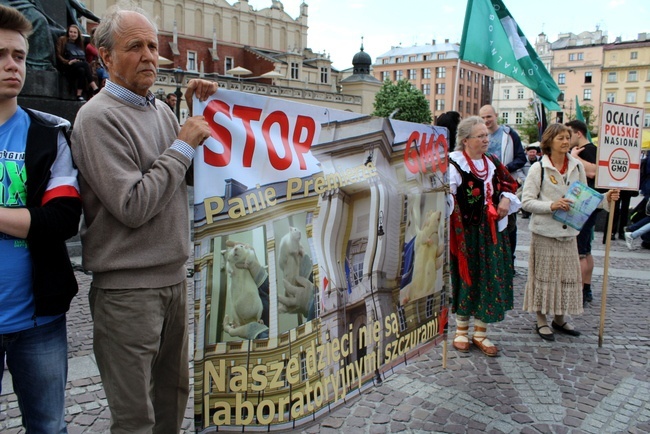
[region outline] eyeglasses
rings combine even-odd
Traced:
[[[482,135],[474,136],[469,136],[466,138],[477,138],[482,140],[488,138],[488,134],[480,134]]]

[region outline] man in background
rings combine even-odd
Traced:
[[[166,96],[165,103],[171,108],[172,112],[175,112],[177,101],[177,96],[173,93],[168,93]]]
[[[0,192],[0,314],[0,386],[5,358],[10,372],[26,432],[43,434],[66,433],[65,410],[65,391],[68,367],[66,313],[78,288],[64,241],[77,233],[81,212],[79,191],[66,133],[70,125],[66,120],[48,114],[21,108],[16,101],[25,81],[28,47],[27,38],[33,29],[31,23],[16,9],[0,6]]]
[[[506,167],[510,173],[514,177],[515,172],[522,168],[526,161],[526,156],[520,138],[516,132],[507,125],[499,125],[497,114],[493,106],[489,105],[484,105],[479,111],[479,115],[484,121],[488,129],[490,142],[488,148],[488,152],[496,156]],[[509,238],[512,256],[513,265],[514,267],[515,254],[517,239],[517,232],[516,213],[511,213],[508,217],[508,224]]]
[[[583,164],[589,187],[595,188],[595,177],[597,169],[597,147],[587,139],[587,127],[585,123],[579,120],[573,120],[564,124],[572,130],[571,145],[571,155],[579,160]],[[594,229],[599,209],[596,209],[587,220],[577,237],[578,251],[580,258],[581,271],[583,284],[583,304],[593,301],[593,296],[591,288],[591,283],[594,265],[594,261],[591,252],[592,241]]]
[[[520,187],[518,191],[518,195],[520,195],[520,191],[524,183],[529,171],[531,166],[536,162],[541,160],[541,149],[539,145],[531,144],[526,147],[526,162],[522,168],[518,170],[514,176],[518,183]],[[521,212],[522,214],[522,218],[526,219],[530,218],[531,213],[527,212],[522,209]]]

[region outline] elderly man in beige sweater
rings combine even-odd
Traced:
[[[109,9],[95,33],[99,54],[110,75],[105,88],[78,112],[72,138],[73,157],[78,167],[85,219],[81,232],[84,267],[94,273],[89,296],[94,325],[94,350],[110,409],[112,433],[179,433],[189,393],[187,292],[185,264],[190,253],[188,203],[185,179],[196,149],[211,133],[208,124],[202,116],[190,117],[181,129],[168,105],[157,102],[150,89],[156,78],[158,55],[158,39],[155,24],[139,9],[126,10],[115,6]],[[193,95],[203,100],[216,91],[216,83],[194,79],[188,85],[186,97],[189,104]]]

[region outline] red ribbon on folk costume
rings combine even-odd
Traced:
[[[470,286],[472,286],[467,259],[468,255],[464,234],[464,230],[461,212],[457,200],[454,200],[454,207],[450,219],[450,253],[457,258],[459,274],[464,283]]]

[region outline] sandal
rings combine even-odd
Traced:
[[[468,336],[468,326],[457,326],[457,330],[452,343],[453,346],[457,351],[465,353],[469,352],[470,342]]]
[[[539,336],[543,339],[549,341],[555,341],[555,337],[549,326],[545,324],[546,325],[538,326],[537,325],[536,330]],[[543,333],[540,331],[544,328],[548,328],[551,333]]]
[[[496,346],[489,340],[485,334],[486,332],[486,327],[474,326],[475,333],[472,339],[473,344],[477,346],[485,355],[489,357],[493,357],[497,356],[498,350]],[[478,333],[481,336],[477,336]]]
[[[555,321],[552,321],[552,327],[557,331],[571,336],[575,336],[576,337],[581,335],[581,333],[574,329],[569,329],[564,327],[568,324],[565,321],[562,325],[558,325]]]

